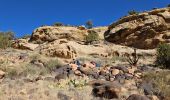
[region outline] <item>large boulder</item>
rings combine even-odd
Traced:
[[[67,40],[60,39],[62,40],[58,40],[45,44],[41,45],[40,48],[40,53],[48,56],[54,57],[58,57],[67,59],[71,59],[76,57],[77,56],[77,52],[76,51],[72,46],[67,43]]]
[[[81,30],[75,27],[63,26],[42,26],[44,27],[40,27],[34,30],[30,39],[31,42],[38,43],[49,42],[56,40],[61,39],[73,40],[82,41],[86,35],[86,30]]]
[[[123,94],[125,92],[127,92],[127,90],[120,85],[120,84],[116,82],[112,82],[99,80],[94,80],[90,82],[89,81],[89,85],[92,85],[93,87],[93,88],[92,92],[93,96],[98,97],[110,99],[119,99],[122,93]]]
[[[158,9],[147,12],[142,13],[128,16],[122,18],[118,21],[110,25],[108,29],[105,33],[105,39],[110,42],[123,45],[128,46],[134,47],[142,49],[152,49],[157,47],[157,46],[160,42],[169,43],[170,41],[170,8],[165,8],[163,9]]]

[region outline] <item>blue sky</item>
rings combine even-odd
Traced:
[[[121,17],[128,14],[127,13],[128,11],[133,9],[139,11],[150,10],[155,7],[160,8],[164,7],[170,4],[170,0],[0,0],[0,31],[13,31],[15,32],[17,37],[21,37],[25,34],[31,34],[34,29],[42,25],[51,25],[56,22],[62,22],[66,24],[76,25],[80,25],[84,24],[87,20],[93,20],[95,26],[103,26],[108,25],[115,21]]]

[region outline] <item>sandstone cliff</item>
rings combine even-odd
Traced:
[[[144,12],[136,15],[132,15],[125,17],[122,18],[116,22],[110,25],[107,31],[106,33],[105,31],[105,39],[110,42],[117,44],[119,44],[134,47],[142,49],[152,49],[157,47],[157,46],[160,42],[164,42],[169,43],[170,41],[170,8],[164,8],[162,9],[158,9],[147,12]]]

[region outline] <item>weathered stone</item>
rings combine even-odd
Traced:
[[[116,75],[119,74],[119,70],[117,69],[112,69],[111,73],[112,71],[112,75]]]
[[[118,21],[109,26],[108,31],[105,32],[105,38],[107,41],[112,42],[118,44],[129,46],[142,49],[151,49],[156,48],[158,44],[163,42],[165,43],[169,43],[168,39],[163,38],[162,35],[168,33],[169,31],[170,23],[170,8],[166,8],[158,10],[154,10],[147,12],[141,13],[136,15],[132,15],[125,17],[122,18]]]
[[[92,81],[91,84],[94,88],[93,87],[92,94],[96,97],[100,97],[110,99],[118,99],[120,94],[120,93],[124,92],[124,88],[123,90],[121,86],[119,83],[113,82],[104,81],[98,80],[94,80],[96,81]]]
[[[14,40],[12,44],[12,47],[16,49],[27,50],[32,50],[32,51],[36,49],[39,45],[37,44],[29,43],[28,40],[24,39],[17,39],[19,40]]]
[[[54,26],[42,26],[44,27],[40,27],[36,29],[35,29],[30,39],[30,42],[39,43],[50,42],[60,39],[75,40],[79,40],[79,41],[83,40],[86,35],[86,30],[80,30],[75,27],[68,27],[62,26],[58,27]]]
[[[48,56],[57,57],[68,59],[72,59],[76,57],[77,55],[77,53],[75,49],[71,46],[65,42],[63,42],[63,38],[62,40],[58,40],[51,42],[47,44],[42,45],[40,48],[40,53]]]

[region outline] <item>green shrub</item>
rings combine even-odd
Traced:
[[[170,7],[170,4],[168,4],[167,7]]]
[[[170,45],[168,44],[163,43],[165,44],[160,44],[157,49],[157,56],[156,61],[156,65],[159,66],[170,69]]]
[[[136,15],[140,13],[134,10],[132,10],[127,12],[129,13],[127,14],[132,15]]]
[[[94,31],[89,31],[89,33],[85,38],[85,40],[87,44],[90,43],[90,44],[94,41],[98,41],[99,40],[99,36],[98,33],[97,33]]]
[[[14,37],[14,33],[12,32],[0,32],[0,47],[1,49],[5,49],[11,46],[12,42],[11,41]]]
[[[53,25],[56,26],[64,26],[64,24],[60,22],[57,22]]]
[[[86,22],[86,26],[89,30],[90,29],[93,27],[93,22],[90,20]]]

